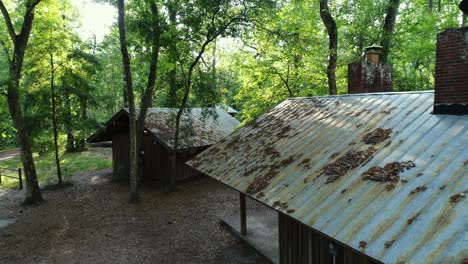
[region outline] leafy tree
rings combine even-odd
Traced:
[[[18,137],[19,141],[21,158],[26,178],[26,186],[27,192],[25,202],[26,204],[37,203],[43,200],[39,187],[32,152],[31,141],[21,107],[19,90],[20,86],[20,82],[25,53],[30,35],[33,25],[35,8],[42,0],[26,0],[23,6],[24,10],[21,28],[19,34],[17,33],[14,25],[9,12],[4,4],[3,0],[0,0],[0,9],[2,13],[13,48],[13,54],[8,57],[9,63],[9,74],[7,86],[7,99],[10,113],[15,127],[18,132]]]

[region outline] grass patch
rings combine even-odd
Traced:
[[[110,153],[110,149],[91,149],[88,151],[64,154],[60,157],[63,180],[68,181],[71,176],[77,173],[103,169],[111,167],[112,161]],[[55,159],[53,155],[39,156],[35,154],[34,157],[35,164],[39,182],[41,186],[52,185],[57,182]],[[0,167],[11,168],[17,168],[22,167],[19,156],[12,159],[4,161],[0,161]],[[18,180],[2,177],[2,184],[0,188],[17,188],[18,184]]]

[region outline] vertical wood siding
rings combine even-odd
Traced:
[[[335,260],[337,264],[370,264],[379,263],[359,252],[338,243],[326,237],[297,221],[283,214],[279,213],[279,229],[280,251],[280,264],[325,264],[334,263],[332,254],[330,252],[330,244],[331,242],[336,249],[337,254]]]
[[[113,169],[113,173],[114,177],[121,179],[128,178],[129,172],[129,165],[130,167],[129,158],[129,138],[128,133],[120,133],[113,136],[112,141],[112,151]]]
[[[144,153],[141,160],[142,176],[143,180],[158,180],[164,182],[168,182],[172,174],[171,159],[171,153],[151,136],[147,134],[143,139],[143,149]],[[113,172],[115,177],[121,179],[128,178],[129,172],[129,137],[128,133],[120,133],[113,137],[112,151],[113,167]],[[199,172],[189,167],[185,163],[188,159],[201,152],[204,148],[197,148],[184,151],[178,155],[177,165],[177,180],[182,180],[199,174]]]

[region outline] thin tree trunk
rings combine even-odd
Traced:
[[[65,112],[64,125],[67,136],[66,152],[70,153],[75,151],[75,141],[72,129],[71,121],[72,123],[71,111],[71,107],[70,96],[67,90],[67,87],[64,87],[63,94],[65,108]]]
[[[173,64],[173,68],[169,69],[168,76],[169,82],[168,80],[169,88],[167,99],[167,105],[170,107],[175,107],[177,104],[177,92],[178,88],[177,81],[177,70],[176,66],[178,57],[177,56],[177,49],[175,44],[170,44],[168,48],[168,53],[169,61]],[[169,20],[171,28],[175,29],[177,25],[177,9],[173,6],[174,2],[168,2],[167,6],[169,14]]]
[[[120,46],[122,57],[124,77],[124,81],[126,90],[126,95],[129,111],[129,130],[130,156],[129,154],[130,162],[129,174],[130,180],[130,200],[135,201],[139,200],[139,195],[137,189],[137,181],[138,159],[137,146],[136,123],[136,114],[133,84],[130,63],[130,57],[128,52],[127,45],[125,22],[125,7],[124,0],[117,0],[118,16],[118,20],[119,34]]]
[[[338,34],[336,23],[330,13],[328,5],[328,0],[320,0],[320,15],[325,26],[327,30],[329,38],[329,63],[327,68],[327,72],[329,91],[329,95],[337,95],[336,80],[336,74],[337,56]]]
[[[23,24],[19,35],[16,34],[9,14],[2,0],[0,0],[0,9],[4,18],[7,28],[9,34],[14,47],[14,52],[9,67],[9,77],[7,89],[7,100],[10,114],[13,121],[14,125],[18,132],[18,139],[20,146],[20,154],[25,174],[26,182],[26,197],[24,203],[27,204],[38,203],[43,200],[38,183],[36,171],[32,153],[32,147],[30,137],[26,126],[21,108],[19,93],[19,88],[22,68],[24,60],[24,56],[32,27],[34,19],[34,9],[41,0],[31,0],[26,2],[26,11],[24,15]]]
[[[152,22],[152,35],[151,58],[149,67],[148,80],[147,85],[145,90],[141,101],[139,117],[137,121],[137,149],[141,152],[143,145],[143,139],[145,122],[148,110],[152,106],[152,102],[153,98],[155,85],[157,77],[159,55],[160,45],[160,38],[159,17],[159,12],[157,6],[154,2],[150,2],[150,7],[152,14],[153,21]],[[142,170],[138,170],[138,180]]]
[[[51,78],[50,82],[51,92],[52,116],[54,142],[54,144],[55,160],[57,173],[58,183],[60,186],[63,182],[60,165],[59,153],[58,146],[58,135],[57,120],[56,105],[55,84],[55,67],[53,59],[53,55],[52,52],[49,53],[50,57],[50,64]]]
[[[395,26],[396,18],[397,16],[400,3],[400,0],[389,0],[384,24],[383,28],[382,41],[381,39],[382,53],[382,63],[387,63],[389,52],[390,52],[391,44],[393,38],[393,34]]]
[[[239,18],[233,18],[224,25],[216,32],[212,35],[207,35],[206,39],[202,45],[200,50],[197,56],[191,64],[190,64],[186,79],[185,87],[184,96],[178,110],[176,117],[175,124],[174,143],[172,151],[171,160],[172,174],[170,179],[170,183],[169,187],[170,191],[175,191],[175,184],[177,173],[177,152],[179,145],[180,123],[182,115],[187,105],[190,93],[192,82],[193,71],[195,67],[201,59],[205,51],[207,46],[212,42],[221,34],[233,23]]]
[[[88,102],[87,98],[82,98],[82,100],[80,100],[81,115],[81,119],[82,121],[86,121],[88,118],[88,110],[87,105],[88,107]],[[84,138],[81,138],[77,141],[75,149],[77,151],[84,151],[86,148],[86,141]]]
[[[152,50],[149,74],[146,90],[144,91],[139,112],[139,117],[137,118],[131,69],[130,64],[130,57],[128,52],[127,45],[125,22],[125,9],[124,0],[117,0],[118,16],[119,38],[123,66],[125,87],[128,101],[129,111],[130,148],[130,201],[137,201],[141,198],[138,193],[139,164],[140,152],[142,146],[144,127],[144,123],[148,108],[152,103],[152,99],[154,92],[154,88],[157,76],[157,65],[160,47],[159,42],[160,36],[158,8],[154,2],[149,3],[153,15],[152,28]]]

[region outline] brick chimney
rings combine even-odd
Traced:
[[[348,94],[383,92],[392,92],[392,66],[390,65],[381,63],[381,53],[382,47],[374,45],[366,48],[366,60],[362,62],[356,62],[348,65]]]
[[[463,28],[448,29],[438,34],[437,39],[436,58],[435,81],[434,114],[468,114],[468,27],[461,27]]]

